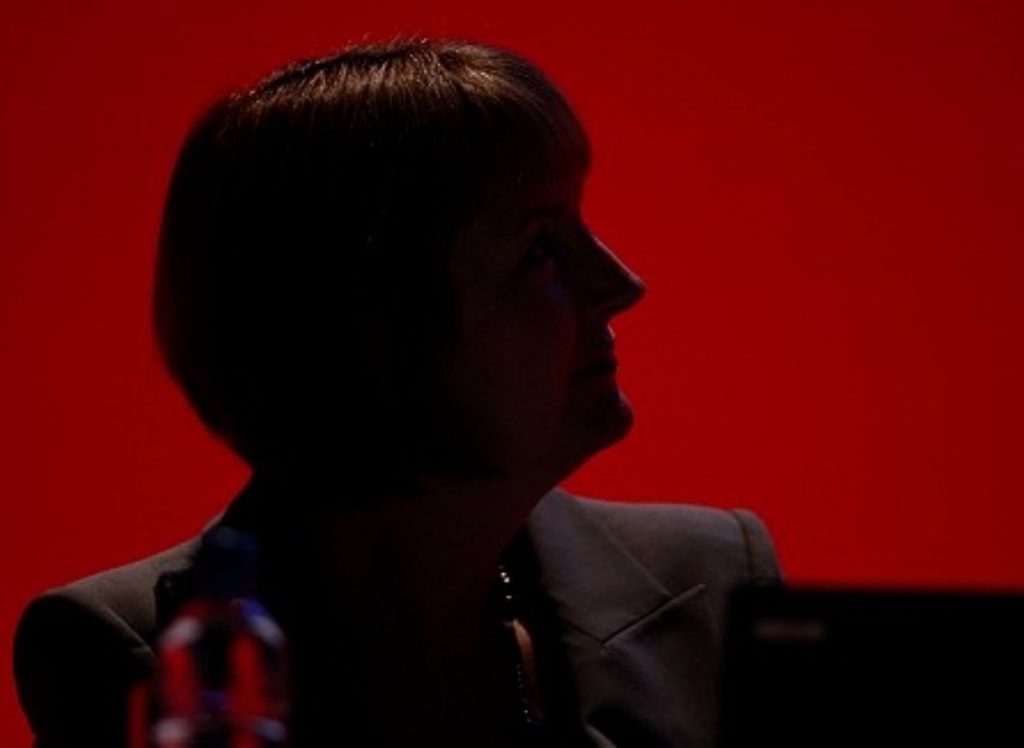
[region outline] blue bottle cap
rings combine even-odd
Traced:
[[[206,593],[221,598],[246,597],[254,592],[260,549],[259,540],[253,535],[230,528],[220,526],[203,535],[197,558],[201,586]]]

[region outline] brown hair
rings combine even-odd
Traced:
[[[421,429],[417,416],[424,397],[422,367],[443,336],[450,308],[445,255],[459,229],[486,204],[495,187],[587,171],[590,155],[585,132],[563,96],[534,65],[507,51],[471,42],[413,39],[351,47],[329,57],[288,65],[250,88],[222,97],[200,118],[184,142],[171,180],[161,228],[154,291],[154,321],[159,350],[168,369],[205,425],[250,464],[301,464],[304,460],[337,459],[342,434],[349,446],[345,464],[373,476],[396,475],[414,460]]]

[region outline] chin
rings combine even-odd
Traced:
[[[584,460],[624,439],[632,429],[634,418],[632,406],[624,394],[616,387],[614,393],[598,402],[592,402],[582,415],[575,442],[581,445]]]

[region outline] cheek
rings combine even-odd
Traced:
[[[484,399],[486,409],[512,410],[504,416],[514,419],[518,416],[538,418],[561,409],[575,360],[577,321],[572,300],[566,288],[557,280],[534,277],[528,285],[490,295],[486,303],[470,304],[461,319],[463,334],[459,347],[461,378],[478,397]]]
[[[527,370],[523,375],[526,380],[535,382],[549,392],[563,393],[573,366],[576,343],[577,325],[575,312],[568,294],[560,284],[550,284],[543,287],[540,292],[523,300],[518,315],[520,322],[519,339],[516,344],[509,347],[519,350],[519,362],[511,364],[514,368]]]

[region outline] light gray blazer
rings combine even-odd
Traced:
[[[780,573],[770,537],[763,523],[752,512],[675,504],[630,504],[580,498],[556,487],[541,500],[526,525],[539,571],[540,585],[551,604],[574,688],[580,730],[592,746],[625,748],[711,746],[714,742],[726,605],[729,592],[738,585],[779,583]],[[23,615],[15,639],[14,664],[19,696],[40,748],[123,745],[126,685],[149,672],[155,663],[154,642],[176,601],[176,580],[192,568],[199,540],[195,538],[163,553],[53,589],[34,600]]]

